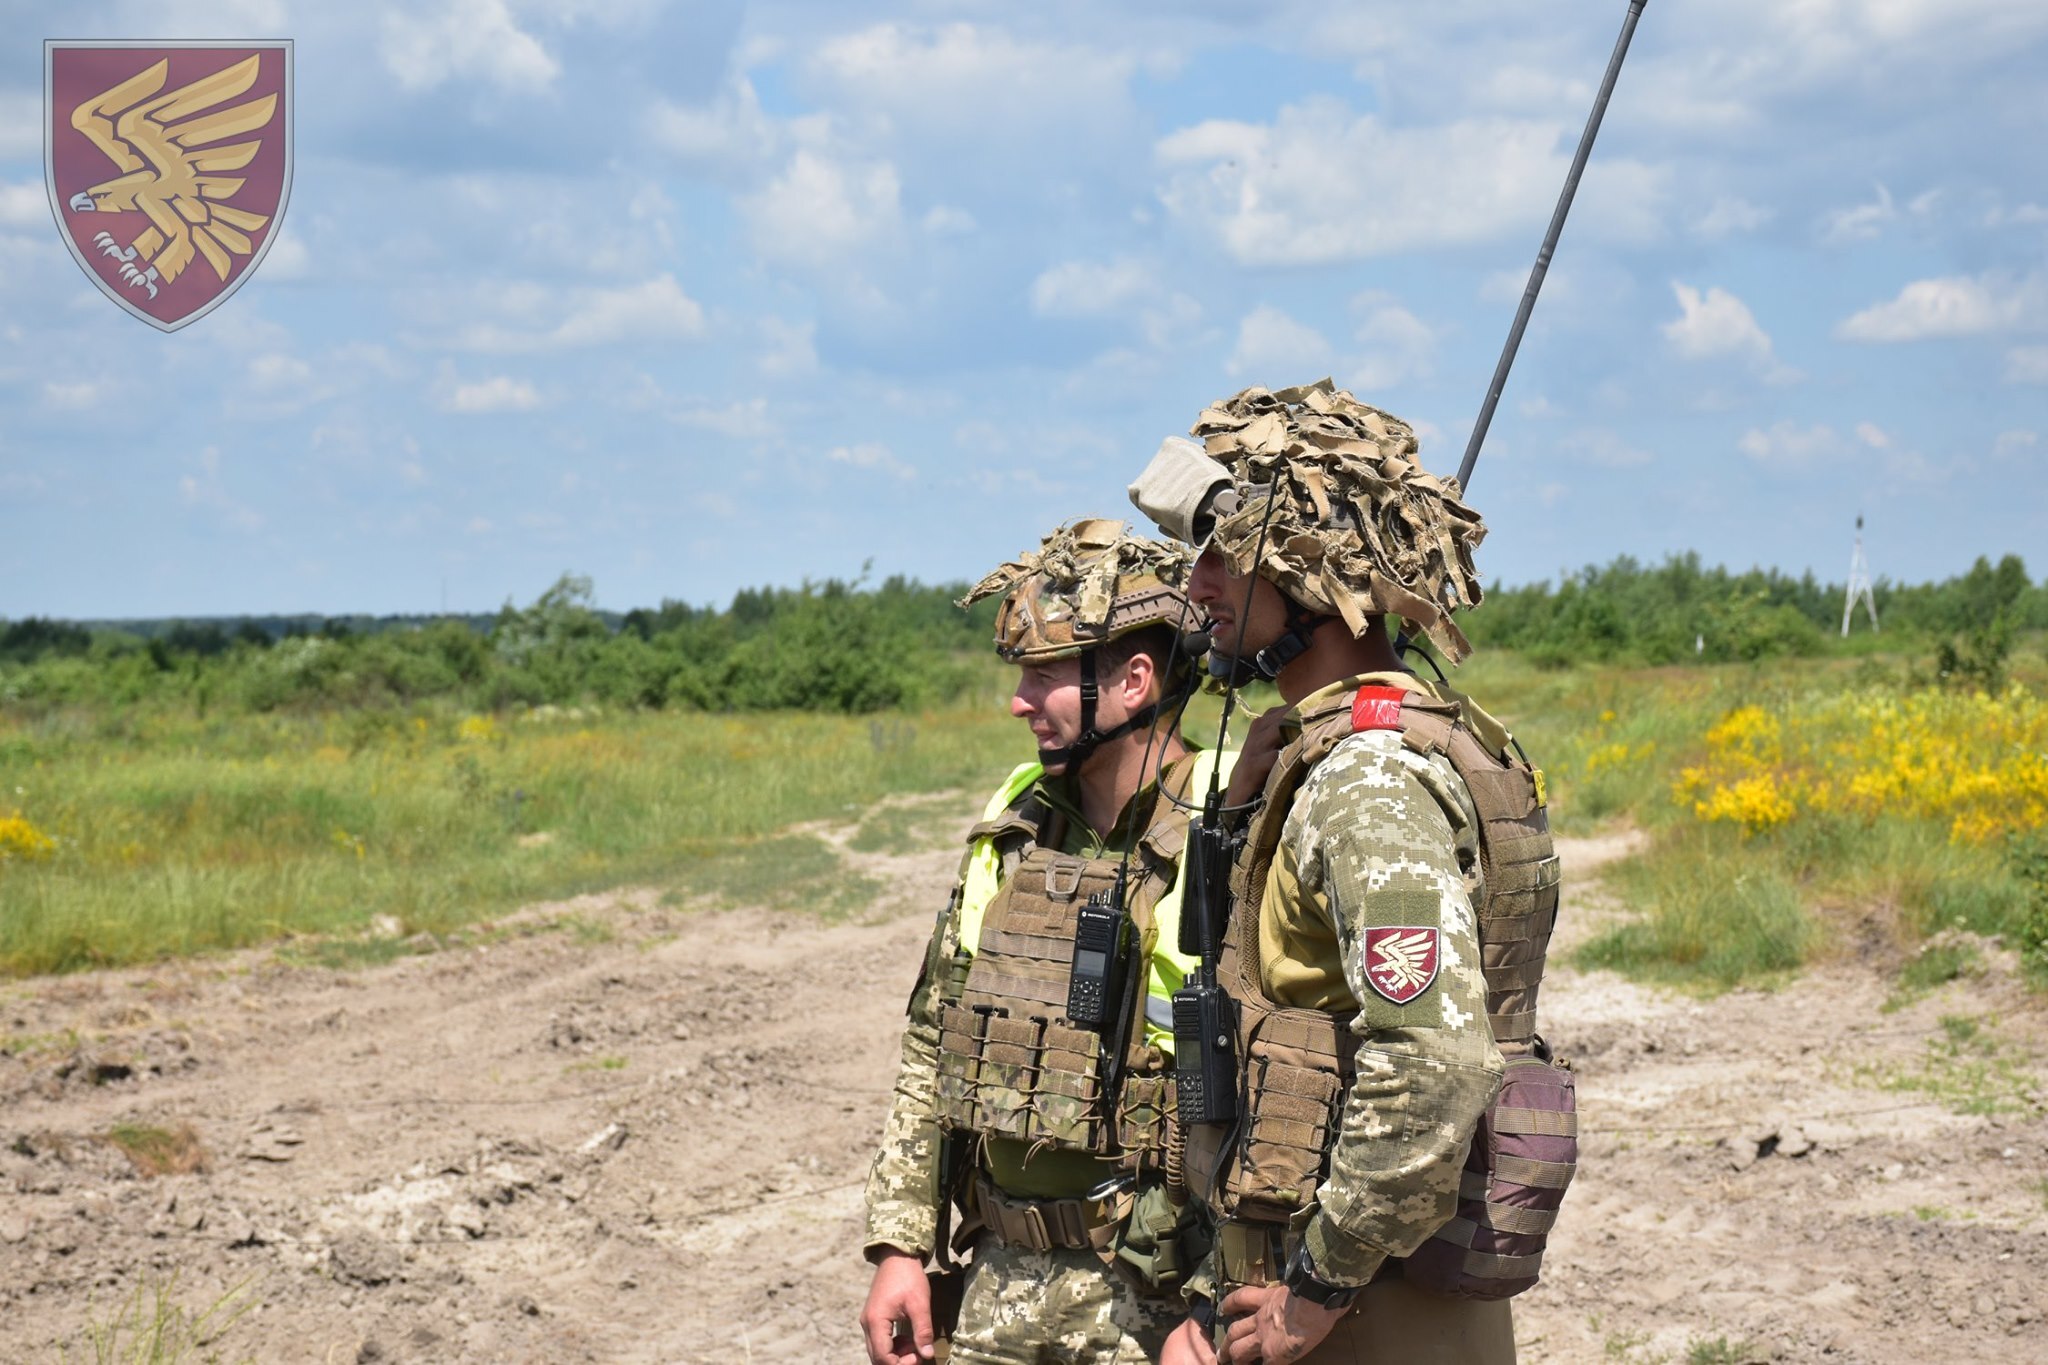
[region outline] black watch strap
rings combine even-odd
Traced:
[[[1291,1293],[1332,1311],[1348,1308],[1358,1295],[1362,1286],[1339,1286],[1328,1283],[1317,1276],[1304,1239],[1297,1244],[1286,1266],[1283,1282]]]

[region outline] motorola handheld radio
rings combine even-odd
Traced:
[[[1066,1013],[1069,1022],[1100,1032],[1117,1016],[1131,936],[1130,919],[1122,904],[1122,877],[1112,888],[1093,894],[1078,910]]]
[[[1222,937],[1229,906],[1230,843],[1221,825],[1220,795],[1212,788],[1200,817],[1190,821],[1187,835],[1180,942],[1182,953],[1200,958],[1195,980],[1176,991],[1171,999],[1175,1050],[1177,1107],[1182,1124],[1228,1123],[1237,1116],[1237,1083],[1234,1010],[1217,977]]]

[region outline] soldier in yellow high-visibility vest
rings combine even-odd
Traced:
[[[867,1186],[866,1256],[877,1267],[861,1320],[873,1365],[913,1365],[948,1350],[954,1362],[1070,1361],[1106,1365],[1152,1360],[1183,1311],[1179,1285],[1205,1252],[1188,1212],[1166,1192],[1165,1168],[1171,1146],[1171,995],[1193,964],[1178,953],[1179,862],[1189,802],[1199,802],[1219,762],[1179,736],[1179,713],[1197,671],[1186,647],[1194,619],[1183,590],[1191,556],[1101,519],[1068,525],[980,582],[961,604],[1001,594],[995,647],[1020,673],[1010,710],[1028,725],[1039,753],[998,788],[969,836],[959,884],[937,922],[910,1004],[894,1098]],[[928,1264],[972,1247],[957,1326],[935,1321]]]

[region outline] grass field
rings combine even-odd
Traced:
[[[849,908],[868,890],[841,877],[831,850],[790,825],[857,815],[878,797],[985,787],[1028,752],[1028,738],[1004,710],[1008,673],[990,662],[968,695],[946,708],[864,717],[777,712],[742,716],[543,708],[490,715],[427,707],[297,715],[79,709],[0,718],[0,973],[21,974],[144,961],[293,937],[333,948],[378,923],[383,943],[482,920],[526,902],[627,882],[829,912]],[[1590,961],[1705,989],[1772,979],[1817,955],[1875,942],[1922,978],[1971,970],[1974,948],[1950,942],[1916,956],[1921,943],[1953,927],[2001,938],[2042,968],[2048,952],[2048,741],[2047,666],[2036,652],[2015,658],[2011,687],[1994,697],[1941,687],[1884,657],[1757,666],[1545,669],[1500,652],[1479,657],[1453,680],[1504,719],[1548,777],[1557,828],[1579,834],[1627,821],[1650,833],[1649,850],[1610,875],[1637,917],[1587,947]],[[900,851],[931,835],[930,814],[913,806],[877,814],[856,845]],[[1216,702],[1203,699],[1188,728],[1212,739]]]
[[[748,865],[778,865],[809,885],[806,850],[770,842],[791,823],[853,814],[878,796],[986,784],[1018,759],[1022,732],[989,689],[942,710],[867,718],[795,713],[718,716],[672,712],[599,714],[545,710],[496,717],[425,711],[305,717],[57,714],[26,725],[0,720],[0,971],[19,975],[209,951],[294,935],[347,933],[386,916],[407,933],[444,930],[532,900],[636,880],[717,888]]]

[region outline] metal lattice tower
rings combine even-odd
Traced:
[[[1878,630],[1878,620],[1872,593],[1872,584],[1862,540],[1863,519],[1860,513],[1856,520],[1856,534],[1849,575],[1841,633],[1844,638],[1848,635],[1854,607],[1860,597],[1866,608],[1873,631]]]

